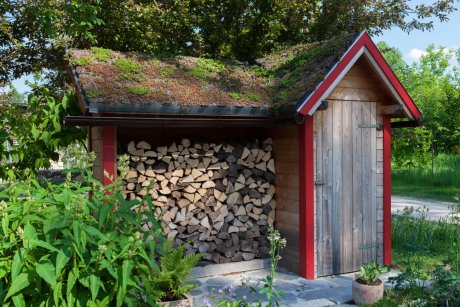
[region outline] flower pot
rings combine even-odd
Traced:
[[[193,299],[192,297],[188,295],[184,295],[184,298],[182,299],[177,300],[173,301],[158,302],[157,304],[158,306],[173,307],[193,307]]]
[[[379,301],[383,297],[384,291],[384,284],[381,280],[377,280],[381,283],[377,285],[368,285],[362,284],[355,280],[354,279],[352,287],[352,296],[355,304],[367,304],[365,305],[373,304]]]

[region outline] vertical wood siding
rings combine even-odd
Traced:
[[[287,240],[287,246],[282,255],[280,265],[290,271],[294,272],[298,272],[299,268],[299,248],[298,244],[299,226],[299,220],[298,216],[299,212],[299,161],[298,126],[287,126],[274,129],[273,134],[273,139],[274,143],[273,150],[276,172],[276,194],[275,194],[277,205],[275,224],[276,227]]]
[[[382,124],[382,118],[378,111],[387,95],[381,90],[382,86],[363,60],[359,60],[329,96],[329,108],[325,111],[316,111],[315,116],[315,169],[316,245],[315,256],[317,265],[316,276],[322,276],[354,271],[358,270],[361,264],[376,260],[383,263],[383,133],[375,128],[364,128],[358,125],[371,125]]]

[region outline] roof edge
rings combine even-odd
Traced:
[[[379,71],[384,75],[380,77],[386,78],[385,83],[390,89],[393,95],[397,95],[396,99],[403,105],[408,117],[415,119],[419,119],[423,116],[401,83],[368,34],[364,30],[355,40],[341,58],[318,85],[316,89],[299,102],[297,112],[304,116],[308,115],[312,116],[319,106],[321,102],[330,92],[348,71],[360,56],[364,54],[373,61],[371,63],[377,71],[380,76]]]
[[[96,102],[92,102],[89,109],[89,113],[95,114],[100,113],[111,113],[115,114],[119,113],[128,114],[135,114],[162,115],[162,116],[175,115],[210,116],[233,116],[256,117],[273,117],[272,111],[268,108],[264,108],[237,106],[223,106],[217,105],[195,106],[191,106],[174,103],[163,103],[141,104],[115,104]]]

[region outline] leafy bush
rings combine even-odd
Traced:
[[[46,182],[41,184],[32,178],[23,183],[12,183],[0,193],[0,212],[2,219],[0,234],[0,300],[4,305],[27,306],[96,306],[121,305],[134,306],[142,301],[150,305],[166,296],[165,288],[156,288],[158,276],[168,274],[171,267],[158,263],[158,255],[168,258],[171,249],[163,248],[164,238],[161,227],[155,218],[157,213],[149,197],[142,201],[135,200],[127,201],[123,198],[121,179],[117,179],[112,185],[104,187],[87,172],[85,181],[71,181],[71,176],[63,185],[54,185]],[[174,280],[174,289],[186,291],[190,288],[180,285],[195,262],[184,259],[182,265],[174,270],[181,270],[180,280]],[[120,170],[122,175],[127,171],[127,160],[122,158]],[[152,228],[148,231],[144,231],[145,224]],[[172,243],[165,243],[167,248]]]

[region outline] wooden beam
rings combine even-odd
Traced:
[[[419,127],[424,125],[424,123],[422,121],[418,120],[412,120],[408,121],[403,121],[395,122],[391,122],[391,128],[402,128],[415,127]]]
[[[398,104],[399,105],[391,105],[383,106],[379,108],[379,113],[383,115],[404,115],[404,110],[402,106]]]
[[[112,126],[102,126],[102,131],[103,153],[102,151],[103,159],[103,167],[104,175],[103,184],[106,185],[112,184],[115,179],[117,166],[116,168],[117,161],[116,163],[116,128]],[[106,172],[109,177],[105,176]]]
[[[313,116],[306,116],[304,123],[299,126],[300,130],[299,137],[299,274],[307,279],[315,279],[314,264],[314,196],[314,151],[313,140],[314,136],[313,131]]]
[[[384,247],[383,258],[384,264],[389,265],[391,264],[392,253],[391,236],[391,167],[391,125],[392,125],[390,117],[384,115],[383,120],[384,129],[383,134],[383,182],[384,186],[383,197],[383,220],[384,218],[383,227],[383,249]]]

